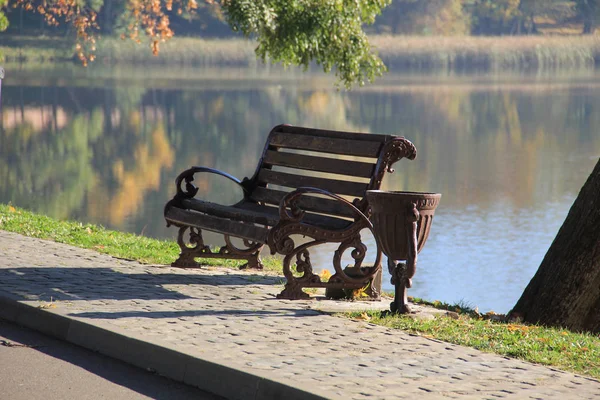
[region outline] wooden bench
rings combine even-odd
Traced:
[[[273,254],[283,254],[283,269],[287,282],[278,298],[297,299],[310,297],[301,289],[307,287],[324,287],[328,289],[356,289],[368,287],[367,293],[373,298],[379,298],[379,289],[374,280],[381,270],[381,250],[377,244],[374,266],[362,265],[368,248],[361,240],[360,230],[372,228],[365,191],[379,188],[386,172],[393,172],[391,165],[402,158],[415,159],[417,150],[409,140],[398,136],[344,132],[280,125],[271,130],[254,175],[241,181],[227,173],[206,167],[193,167],[181,173],[176,180],[177,194],[165,205],[164,214],[167,224],[179,227],[177,242],[182,250],[180,256],[172,265],[178,267],[197,267],[196,258],[222,258],[247,260],[245,267],[262,268],[260,252],[266,243]],[[196,173],[213,173],[233,181],[241,187],[243,198],[235,205],[222,205],[197,198],[198,190],[192,183]],[[332,256],[334,273],[326,283],[313,271],[308,249],[329,242],[340,244]],[[224,235],[226,245],[214,252],[203,241],[202,230],[213,231]],[[350,254],[355,264],[343,269],[341,264],[343,253],[349,249],[353,249]],[[242,238],[245,247],[241,248],[233,244],[231,238]],[[189,229],[189,245],[183,238]],[[298,236],[308,238],[297,244]]]

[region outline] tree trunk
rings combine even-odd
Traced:
[[[545,256],[537,272],[528,285],[510,314],[514,317],[519,317],[529,323],[563,327],[576,331],[585,331],[600,333],[600,159],[572,206],[563,224]]]

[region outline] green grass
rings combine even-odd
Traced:
[[[399,315],[391,315],[376,311],[370,312],[344,314],[345,317],[367,320],[372,323],[459,345],[471,347],[483,351],[508,356],[535,363],[550,366],[600,379],[600,335],[585,333],[576,333],[561,329],[515,323],[500,322],[492,320],[487,316],[477,315],[473,310],[459,306],[451,306],[440,303],[440,308],[456,311],[455,317],[443,316],[428,320]]]
[[[149,264],[169,264],[178,258],[179,248],[174,240],[159,240],[133,234],[109,230],[97,225],[70,221],[61,221],[27,211],[10,205],[0,204],[0,229],[38,238],[50,240],[96,251],[116,257],[133,260]],[[238,267],[243,261],[230,260],[204,259],[201,262],[210,265],[219,265],[232,268]],[[268,257],[262,261],[267,271],[281,272],[281,264],[279,260]]]

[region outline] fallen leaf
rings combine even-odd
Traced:
[[[366,312],[362,312],[357,318],[356,316],[356,319],[368,321],[372,319],[371,318]]]

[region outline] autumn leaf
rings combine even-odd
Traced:
[[[358,316],[355,318],[359,320],[370,321],[371,319],[371,318],[366,312],[363,312]]]
[[[319,275],[320,278],[322,282],[326,282],[329,281],[330,277],[332,276],[330,271],[325,269],[323,269]]]

